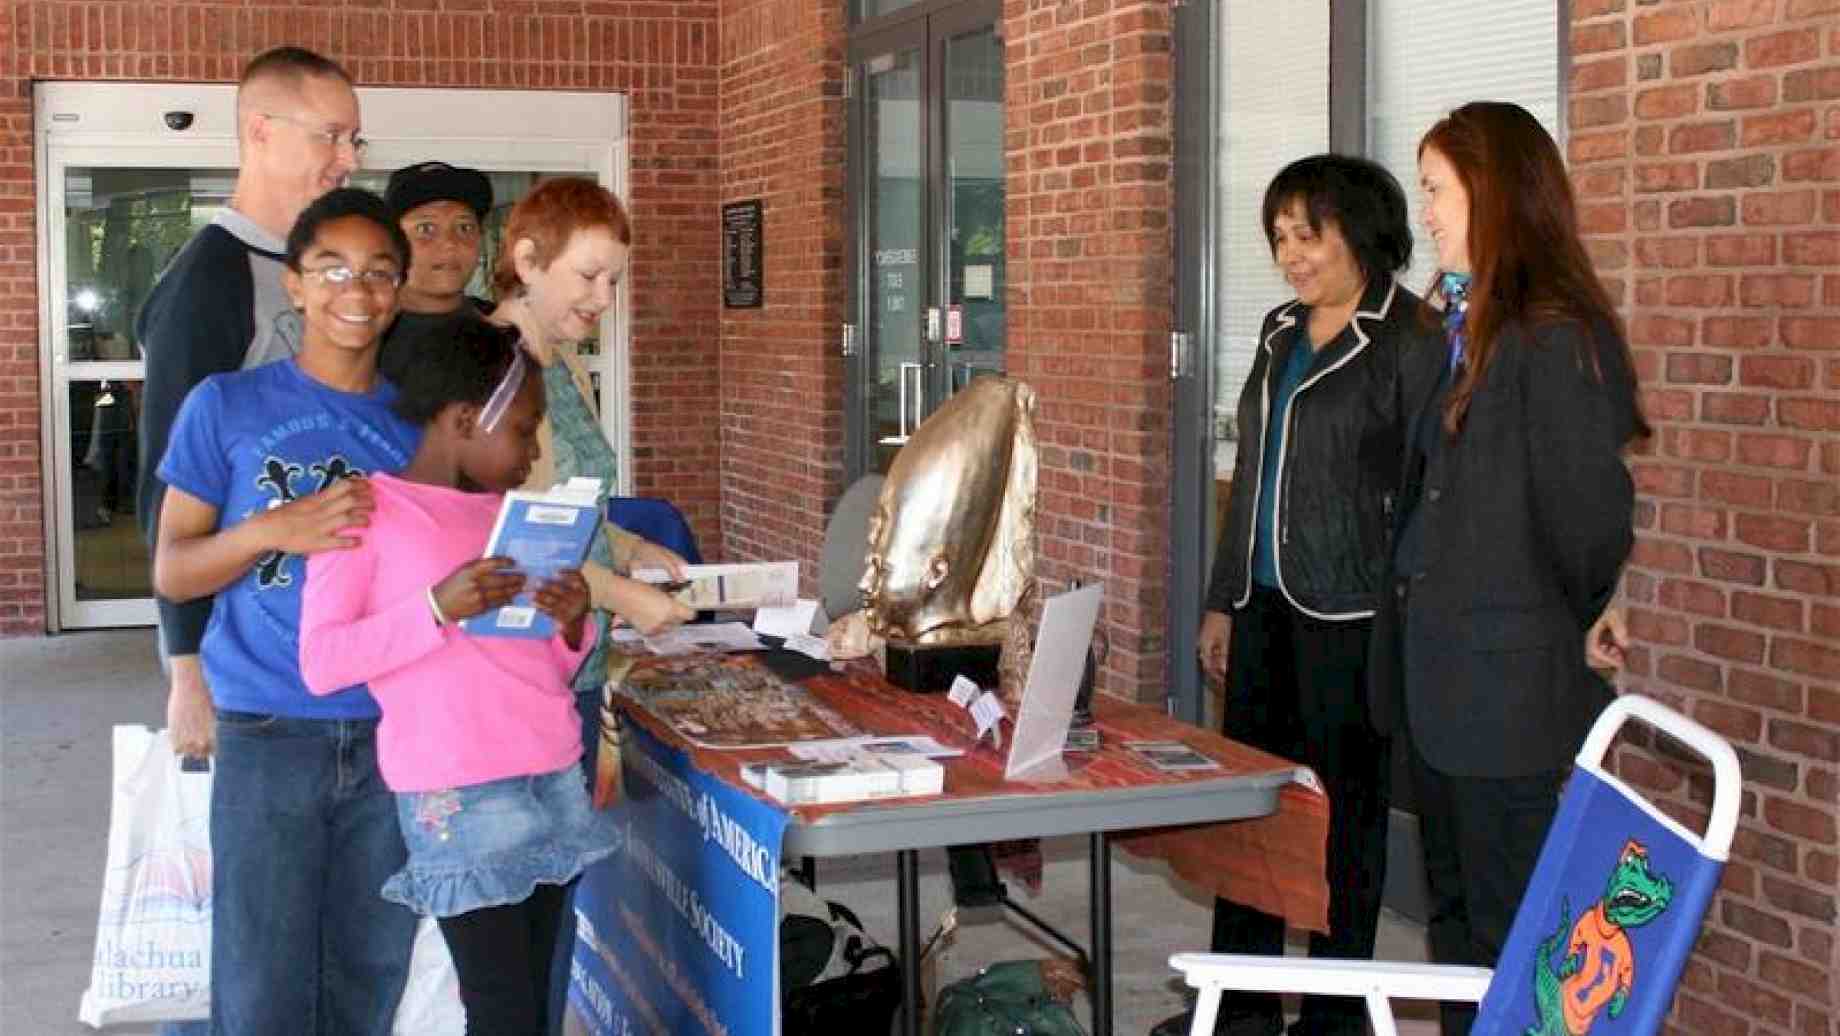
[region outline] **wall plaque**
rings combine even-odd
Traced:
[[[723,247],[723,295],[725,308],[760,308],[763,304],[764,291],[762,202],[759,198],[723,204],[722,211]]]

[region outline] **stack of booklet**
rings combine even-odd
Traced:
[[[741,767],[742,776],[748,783],[787,805],[807,805],[938,794],[943,790],[944,767],[936,760],[917,755],[855,752],[840,759],[818,761],[798,760],[751,763]]]

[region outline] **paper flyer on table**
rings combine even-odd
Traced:
[[[946,758],[963,756],[963,750],[944,745],[929,735],[910,734],[906,735],[876,735],[861,737],[810,741],[788,745],[788,750],[795,758],[811,761],[836,761],[861,752],[869,752],[884,755],[910,755],[931,758]]]
[[[756,612],[752,628],[759,634],[789,639],[796,636],[822,636],[830,624],[820,601],[813,599],[799,599],[790,605],[761,607]]]
[[[658,585],[684,604],[696,610],[737,610],[790,605],[798,600],[799,563],[794,561],[752,563],[685,565],[683,580],[674,579],[668,571],[658,568],[635,569],[631,574],[633,579]]]

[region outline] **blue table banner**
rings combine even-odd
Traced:
[[[567,1032],[611,1036],[777,1036],[779,1029],[778,963],[779,863],[786,813],[696,769],[686,755],[631,722],[623,759],[625,796],[616,806],[624,841],[619,852],[585,872],[575,898],[578,928],[571,973]]]

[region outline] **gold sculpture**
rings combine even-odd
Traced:
[[[923,645],[997,644],[1005,640],[1006,620],[1034,576],[1034,521],[1038,459],[1033,420],[1034,392],[1026,383],[988,375],[971,381],[916,430],[894,459],[869,522],[867,568],[859,584],[869,629],[885,638]]]

